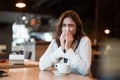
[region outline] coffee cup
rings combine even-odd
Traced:
[[[69,73],[70,71],[70,65],[68,64],[62,63],[58,63],[54,65],[54,69],[55,67],[57,69],[59,73]]]
[[[62,65],[62,63],[66,64],[70,64],[69,60],[66,58],[62,58],[64,57],[60,58],[59,63],[61,63]]]

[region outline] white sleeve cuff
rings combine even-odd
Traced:
[[[76,55],[72,49],[70,49],[72,48],[68,49],[64,55],[64,57],[70,59],[70,60],[74,58],[73,57],[77,56]]]
[[[52,61],[55,61],[56,63],[56,59],[58,59],[64,55],[64,53],[61,47],[59,47],[54,53],[50,54],[50,59],[51,57]]]

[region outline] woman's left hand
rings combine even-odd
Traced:
[[[69,29],[66,33],[66,37],[65,48],[66,52],[69,48],[72,48],[72,43],[73,45],[74,38],[70,30]]]

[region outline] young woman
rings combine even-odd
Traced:
[[[83,30],[83,24],[80,18],[76,12],[72,10],[68,10],[64,12],[63,13],[60,17],[57,25],[57,29],[56,34],[54,38],[51,42],[48,48],[45,53],[41,56],[39,64],[39,68],[42,70],[48,69],[47,68],[52,66],[59,61],[62,56],[62,58],[66,58],[68,59],[70,63],[70,68],[72,73],[73,72],[78,73],[82,75],[86,75],[88,74],[90,69],[92,56],[91,49],[91,44],[90,40],[85,34]]]

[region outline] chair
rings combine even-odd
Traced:
[[[93,78],[100,79],[101,75],[101,71],[99,70],[101,70],[100,65],[101,59],[94,59],[92,60],[91,69],[91,74]]]
[[[31,59],[32,52],[27,52],[25,55],[25,59]]]

